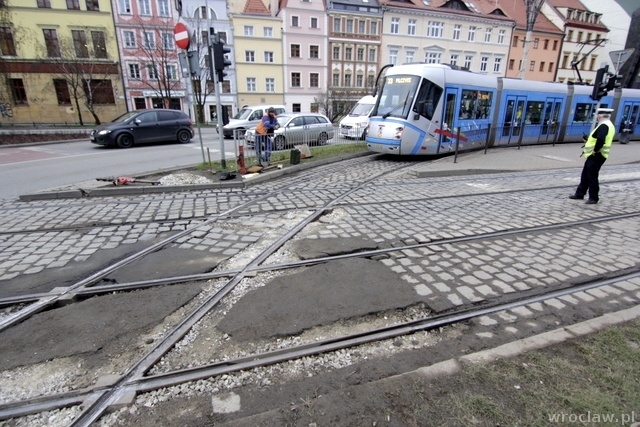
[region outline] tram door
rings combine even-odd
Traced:
[[[456,120],[455,113],[458,109],[456,104],[458,89],[446,89],[444,115],[442,122],[443,124],[443,130],[456,135]],[[439,146],[439,152],[444,153],[452,151],[455,146],[455,139],[443,133]]]
[[[621,133],[625,131],[632,135],[636,135],[640,134],[640,103],[636,102],[632,102],[626,101],[622,108],[622,113],[618,131]]]
[[[506,99],[506,108],[504,109],[504,113],[501,142],[506,144],[517,143],[521,132],[525,117],[525,107],[526,97],[509,95]]]
[[[553,141],[559,127],[559,120],[562,101],[560,98],[547,98],[542,118],[541,139],[548,142]]]

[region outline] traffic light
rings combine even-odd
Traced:
[[[621,81],[623,77],[624,76],[620,75],[609,74],[609,78],[607,82],[606,87],[607,91],[612,91],[616,89],[621,87]]]
[[[226,76],[224,69],[232,64],[230,60],[226,59],[225,55],[231,52],[231,49],[222,41],[218,41],[213,44],[213,50],[214,66],[218,77],[218,81],[222,82],[224,80],[224,76]]]
[[[590,97],[595,101],[599,101],[602,97],[606,96],[608,91],[606,83],[603,82],[605,76],[608,70],[608,65],[604,67],[597,70],[596,78],[595,79],[592,93]]]

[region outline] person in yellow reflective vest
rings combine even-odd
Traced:
[[[599,173],[600,169],[608,157],[615,133],[615,127],[610,119],[613,109],[598,109],[597,120],[597,124],[595,128],[588,136],[583,147],[583,154],[586,160],[582,172],[580,182],[574,194],[568,197],[571,199],[583,199],[588,192],[589,198],[585,204],[597,204],[599,200]]]

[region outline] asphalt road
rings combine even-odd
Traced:
[[[210,157],[212,161],[220,160],[221,149],[218,134],[212,129],[203,129],[201,133],[203,142],[201,147],[198,131],[189,144],[158,144],[138,146],[125,150],[107,148],[93,144],[88,139],[84,140],[52,144],[40,144],[22,147],[16,146],[0,148],[0,180],[3,184],[0,188],[0,199],[12,199],[24,194],[96,179],[100,177],[119,176],[132,176],[163,169],[177,168],[194,165]],[[225,140],[226,159],[235,158],[233,140]]]

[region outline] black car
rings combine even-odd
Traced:
[[[90,132],[90,141],[95,144],[128,148],[136,144],[143,143],[169,141],[176,141],[180,143],[188,143],[194,136],[192,121],[185,113],[176,110],[154,109],[145,109],[128,112],[120,116],[109,123],[103,124]]]

